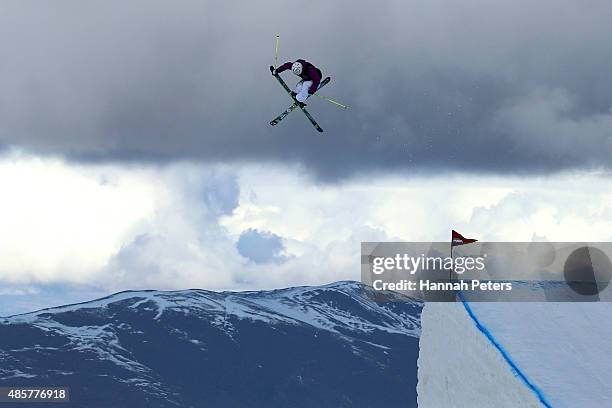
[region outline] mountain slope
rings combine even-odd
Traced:
[[[365,287],[355,282],[340,282],[320,287],[305,287],[259,292],[217,292],[190,290],[169,292],[151,291],[122,292],[99,300],[0,319],[1,386],[70,386],[73,406],[102,407],[366,407],[399,404],[406,406],[416,406],[416,366],[421,305],[417,302],[373,302],[362,293]]]

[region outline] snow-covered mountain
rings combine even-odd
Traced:
[[[57,406],[103,407],[335,407],[416,406],[416,367],[422,303],[414,301],[373,302],[362,292],[368,289],[355,282],[340,282],[320,287],[303,287],[261,292],[213,292],[204,290],[123,292],[90,302],[48,309],[0,319],[0,386],[69,386],[73,403]]]

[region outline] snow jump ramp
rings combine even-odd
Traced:
[[[449,303],[432,303],[425,304],[422,314],[422,330],[418,363],[418,407],[423,408],[460,407],[581,407],[612,407],[612,303],[471,303],[467,302]]]

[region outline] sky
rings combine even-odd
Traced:
[[[61,1],[51,5],[25,0],[0,5],[0,45],[4,55],[0,68],[0,228],[7,233],[0,238],[0,316],[127,289],[177,289],[191,287],[240,290],[324,283],[341,279],[359,279],[359,243],[366,240],[447,240],[451,227],[484,240],[611,240],[612,190],[609,186],[612,161],[612,49],[609,45],[612,4],[605,1],[475,1],[310,2],[299,7],[278,1],[255,4],[203,1],[134,1],[129,3]],[[289,105],[289,98],[270,75],[276,34],[280,35],[280,63],[305,57],[333,79],[323,93],[352,106],[344,111],[320,99],[309,101],[309,110],[326,131],[319,135],[298,110],[274,128],[267,123]],[[290,86],[297,81],[289,72],[283,76]]]

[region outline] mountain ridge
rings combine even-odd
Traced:
[[[41,384],[49,386],[67,384],[71,387],[74,400],[82,406],[108,406],[110,401],[117,406],[157,406],[161,407],[232,406],[372,406],[376,401],[363,390],[377,385],[387,392],[380,402],[389,403],[416,399],[416,360],[418,353],[420,302],[407,299],[378,303],[366,296],[367,287],[355,281],[342,281],[320,286],[302,286],[264,291],[218,292],[196,289],[172,291],[138,290],[123,291],[91,301],[61,306],[0,318],[0,353],[5,363],[0,370],[0,383],[19,386]],[[92,399],[94,389],[106,397],[103,403]],[[126,396],[127,400],[117,400],[118,395]]]

